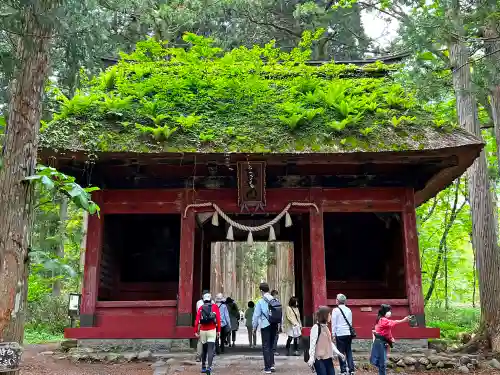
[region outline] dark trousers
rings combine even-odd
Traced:
[[[346,359],[344,362],[339,356],[340,369],[341,373],[352,372],[356,371],[354,369],[354,364],[352,350],[352,336],[337,336],[336,341],[338,350],[345,355]],[[348,369],[346,368],[348,365]]]
[[[273,350],[275,338],[277,334],[277,327],[274,323],[269,326],[261,329],[262,345],[264,361],[264,369],[269,370],[275,365],[274,358],[274,350]]]
[[[206,366],[207,360],[208,358],[208,367],[211,368],[213,360],[215,347],[215,343],[211,342],[210,342],[203,344],[202,355],[202,367],[205,368]]]
[[[291,345],[292,340],[293,341],[294,351],[298,351],[298,339],[300,338],[294,338],[290,336],[288,336],[286,344],[286,349],[290,349]]]
[[[232,333],[232,342],[234,343],[236,340],[236,336],[237,332],[238,331],[234,330],[230,333]]]
[[[230,331],[227,326],[223,326],[225,327],[221,327],[221,331],[220,336],[218,340],[216,340],[216,351],[219,355],[219,353],[224,353],[225,349],[226,342],[228,334],[230,334]]]
[[[317,374],[318,375],[335,375],[335,371],[333,362],[333,358],[328,358],[330,359],[323,359],[325,360],[317,359],[315,360],[314,365],[315,370]]]
[[[279,336],[279,332],[280,328],[277,324],[276,327],[276,333],[273,344],[273,351],[275,352],[277,351],[277,347]]]

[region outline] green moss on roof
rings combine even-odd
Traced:
[[[307,36],[299,47],[287,54],[270,45],[249,49],[239,48],[226,53],[213,47],[210,40],[189,33],[184,38],[193,46],[188,50],[171,48],[152,39],[139,43],[135,52],[130,55],[123,55],[121,61],[90,82],[85,89],[68,99],[55,90],[60,104],[54,119],[42,128],[42,147],[60,150],[73,150],[123,152],[331,152],[414,150],[455,146],[468,143],[472,138],[456,129],[429,109],[418,103],[411,93],[407,92],[387,74],[395,68],[378,63],[363,67],[328,63],[318,66],[307,65],[311,40]]]

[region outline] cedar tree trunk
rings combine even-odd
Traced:
[[[58,0],[38,0],[24,6],[22,18],[23,35],[18,38],[15,57],[17,65],[13,81],[10,86],[7,126],[2,153],[3,167],[0,171],[0,340],[22,343],[23,339],[25,308],[27,289],[28,239],[32,215],[31,201],[33,197],[32,188],[24,181],[25,177],[34,174],[37,158],[37,141],[40,123],[42,94],[49,67],[49,51],[53,27],[45,17],[55,6]],[[9,371],[8,375],[15,374]]]
[[[494,351],[500,352],[500,256],[497,241],[497,233],[495,215],[485,152],[483,151],[467,172],[468,182],[468,189],[472,218],[473,243],[476,249],[477,264],[482,316],[484,328]],[[453,85],[456,96],[456,105],[459,124],[464,128],[477,136],[482,137],[477,113],[477,104],[472,91],[472,82],[469,61],[469,51],[466,45],[458,38],[453,38],[449,45],[451,66],[453,70]],[[460,22],[459,14],[460,10],[458,1],[453,1],[454,6],[450,13],[458,34],[463,35],[463,27]]]

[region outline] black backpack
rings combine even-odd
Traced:
[[[202,307],[200,320],[200,324],[202,325],[206,325],[214,323],[216,323],[216,315],[212,310],[212,305],[213,304],[209,303],[208,304],[204,304]]]
[[[310,358],[309,353],[309,348],[306,349],[305,348],[303,353],[304,357],[304,362],[308,362]],[[316,324],[318,327],[318,336],[316,340],[316,346],[319,339],[321,332],[321,325],[316,323]]]
[[[282,322],[283,311],[282,310],[282,306],[279,300],[275,298],[272,299],[268,301],[267,301],[269,308],[268,312],[269,316],[266,316],[266,317],[270,324],[281,324]]]

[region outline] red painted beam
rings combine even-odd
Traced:
[[[312,210],[310,217],[311,269],[312,303],[314,312],[320,307],[318,306],[326,305],[327,301],[326,276],[324,241],[324,236],[323,213],[321,207],[319,212]],[[311,197],[313,202],[318,202],[321,198],[322,193],[320,189],[311,189]]]
[[[186,217],[182,216],[181,229],[180,258],[179,287],[178,296],[178,325],[186,326],[192,324],[192,316],[194,308],[193,303],[193,286],[194,254],[194,241],[196,225],[195,214],[192,210],[189,210]],[[191,201],[188,198],[186,202]]]
[[[267,189],[266,194],[267,204],[264,211],[271,213],[279,212],[289,203],[293,201],[304,202],[311,202],[311,192],[315,191],[315,203],[323,207],[324,212],[397,212],[402,211],[405,194],[405,190],[400,188],[358,188],[328,189],[316,188],[312,189],[300,188],[285,188],[281,189]],[[187,191],[183,189],[144,189],[140,190],[102,190],[103,200],[101,206],[102,214],[176,213],[181,212],[182,203]],[[215,202],[225,211],[229,213],[241,213],[237,200],[237,189],[201,189],[196,191],[186,203]],[[312,209],[296,207],[292,209],[297,212],[308,212]],[[198,212],[211,211],[211,208],[199,208],[194,210]]]
[[[417,231],[415,211],[414,193],[412,189],[407,189],[405,196],[405,202],[403,215],[404,247],[405,274],[407,295],[409,303],[410,313],[419,316],[424,316],[424,303],[422,287],[420,260]]]
[[[408,306],[409,304],[408,299],[348,299],[348,306],[379,306],[382,304],[388,304],[392,306]],[[330,306],[336,306],[336,299],[328,299],[326,303]]]
[[[99,217],[96,215],[88,215],[87,237],[84,268],[83,285],[81,309],[80,313],[83,324],[93,325],[99,285],[99,266],[101,255],[103,228],[103,216]],[[102,205],[102,191],[96,191],[92,193],[92,198],[98,205]]]
[[[177,300],[167,300],[145,301],[141,301],[101,301],[96,303],[97,309],[102,308],[141,308],[162,307],[177,307]]]

